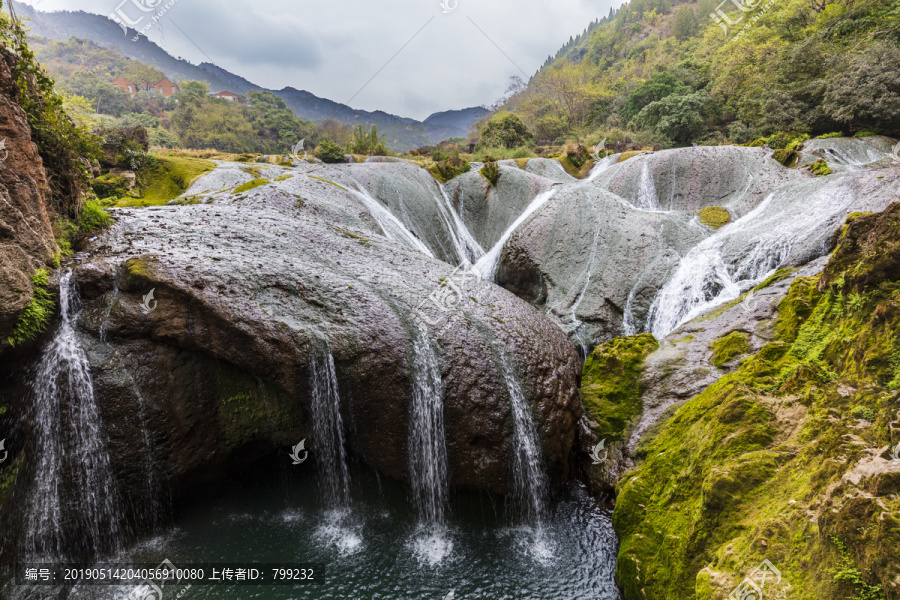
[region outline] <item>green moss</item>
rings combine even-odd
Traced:
[[[811,163],[803,166],[816,176],[824,176],[832,174],[832,169],[828,166],[826,161],[823,159],[819,159]]]
[[[492,161],[490,162],[486,162],[480,171],[480,174],[489,181],[492,186],[496,186],[498,184],[501,172],[497,163]]]
[[[238,195],[261,186],[266,185],[270,182],[266,179],[258,178],[245,183],[237,187],[232,191],[232,195]]]
[[[307,176],[310,178],[315,179],[332,185],[341,189],[345,191],[347,191],[348,190],[344,187],[334,182],[317,176],[309,175]]]
[[[641,410],[641,400],[639,379],[644,359],[660,345],[650,333],[636,336],[617,338],[598,346],[587,359],[583,368],[581,392],[587,416],[599,425],[593,430],[600,438],[622,439]]]
[[[96,200],[88,200],[82,205],[78,218],[78,229],[84,233],[89,233],[102,228],[107,227],[113,223],[112,219],[100,205]]]
[[[451,157],[445,160],[430,165],[427,169],[439,183],[444,183],[458,176],[471,170],[471,165],[463,159],[458,157]]]
[[[633,151],[627,151],[622,153],[618,158],[616,162],[619,163],[623,162],[629,159],[646,152],[645,150],[637,150]]]
[[[776,564],[792,587],[789,597],[804,600],[818,598],[882,598],[878,583],[893,579],[893,565],[887,557],[900,541],[900,482],[888,472],[863,472],[859,481],[846,475],[872,456],[871,450],[894,444],[887,425],[897,410],[895,395],[888,389],[900,366],[900,343],[894,324],[900,320],[900,287],[897,271],[886,267],[892,256],[873,256],[873,248],[880,248],[899,231],[900,206],[860,219],[855,232],[844,237],[821,278],[796,278],[780,306],[775,339],[700,394],[679,407],[640,451],[645,461],[619,481],[613,523],[620,537],[617,577],[626,599],[657,598],[676,600],[724,597],[766,557]],[[859,280],[855,267],[868,260],[881,265]],[[862,428],[846,415],[871,420],[875,426]],[[849,542],[843,547],[829,541],[833,536]]]
[[[294,175],[286,175],[275,178],[273,181],[279,182],[287,180],[294,177]]]
[[[205,160],[190,158],[159,156],[137,172],[138,180],[139,198],[123,198],[116,203],[116,207],[135,207],[159,205],[163,205],[180,196],[201,176],[215,168],[215,163]]]
[[[734,359],[740,356],[746,355],[750,352],[749,339],[749,335],[738,331],[734,331],[710,343],[710,347],[713,351],[712,363],[718,368],[720,368]]]
[[[800,157],[799,153],[797,151],[788,149],[778,149],[773,152],[772,158],[788,168],[792,168],[797,165]]]
[[[113,197],[117,198],[126,195],[129,191],[129,180],[123,176],[115,176],[109,174],[96,178],[91,183],[91,189],[99,199],[105,199]]]
[[[714,229],[718,229],[731,221],[731,215],[725,208],[714,206],[706,207],[699,211],[700,222]]]
[[[56,306],[55,301],[47,287],[49,283],[49,272],[45,269],[40,269],[31,276],[34,287],[33,295],[22,316],[17,323],[8,339],[9,344],[14,347],[34,340],[44,332],[54,314]]]
[[[529,161],[532,159],[528,158],[516,158],[515,161],[519,168],[523,170],[525,170]]]

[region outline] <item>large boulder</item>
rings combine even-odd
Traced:
[[[285,454],[290,446],[307,437],[312,453],[319,451],[310,416],[310,365],[330,351],[336,364],[341,411],[352,453],[387,476],[403,480],[409,477],[410,406],[423,358],[416,345],[422,322],[440,365],[450,478],[454,486],[503,493],[510,491],[512,453],[517,451],[511,409],[510,376],[522,387],[539,431],[545,464],[553,483],[571,479],[570,460],[581,410],[577,389],[580,362],[564,334],[532,307],[499,287],[455,271],[452,266],[385,238],[359,198],[334,182],[360,166],[334,166],[318,170],[314,178],[273,167],[267,183],[240,194],[213,192],[201,204],[117,211],[118,224],[95,243],[96,259],[75,269],[86,307],[80,325],[88,356],[95,367],[94,384],[100,410],[109,427],[113,466],[126,489],[138,490],[146,438],[157,453],[162,474],[178,490],[267,456]]]

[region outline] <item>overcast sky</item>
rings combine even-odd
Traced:
[[[146,35],[172,55],[197,63],[211,61],[266,88],[280,89],[289,86],[366,110],[377,109],[422,120],[433,112],[489,104],[502,95],[512,74],[528,78],[572,36],[582,32],[593,19],[607,15],[610,7],[622,5],[621,0],[442,0],[451,10],[446,13],[438,0],[178,0]],[[124,0],[23,0],[42,11],[81,10],[109,16]],[[161,9],[173,0],[126,0],[122,9],[135,20],[140,13],[131,2]],[[184,30],[183,34],[168,19]]]

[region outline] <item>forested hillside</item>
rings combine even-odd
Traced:
[[[508,105],[535,134],[537,144],[552,144],[575,138],[595,143],[604,138],[614,142],[628,137],[643,145],[744,143],[779,132],[805,133],[813,136],[839,132],[845,135],[876,133],[898,136],[900,127],[900,0],[789,0],[735,4],[714,1],[634,0],[568,43]]]

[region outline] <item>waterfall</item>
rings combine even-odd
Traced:
[[[637,198],[636,207],[645,210],[658,210],[658,199],[653,177],[650,171],[649,162],[645,161],[642,167]]]
[[[502,343],[496,342],[495,345],[501,371],[508,392],[513,423],[512,456],[512,466],[513,500],[523,522],[541,530],[546,512],[548,485],[541,455],[541,446],[537,428],[520,382],[510,356]]]
[[[413,386],[409,422],[408,452],[411,484],[420,520],[429,524],[441,525],[444,521],[448,492],[448,472],[443,410],[443,395],[440,366],[424,325],[417,322],[413,344]]]
[[[348,190],[360,200],[382,229],[387,238],[419,251],[430,257],[435,257],[430,249],[418,238],[396,217],[385,207],[375,199],[371,197],[365,189],[357,183],[358,190]]]
[[[73,328],[80,306],[75,286],[71,282],[72,271],[68,269],[60,279],[60,298],[61,320],[58,330],[43,352],[34,381],[34,453],[36,461],[34,484],[26,510],[29,529],[26,535],[26,551],[33,557],[60,557],[71,552],[94,555],[109,549],[118,549],[123,536],[119,525],[123,515],[111,471],[102,425],[95,400],[89,362]],[[76,522],[79,540],[66,543],[63,522],[70,519]]]
[[[609,155],[596,162],[585,182],[592,182],[604,172],[614,165],[619,157],[619,155]]]
[[[504,246],[513,233],[530,217],[546,204],[556,193],[556,186],[535,197],[526,209],[503,234],[490,250],[480,259],[476,263],[475,267],[484,279],[490,281],[494,281],[499,268],[500,256]]]
[[[474,264],[486,253],[471,234],[463,221],[453,207],[444,187],[442,184],[437,184],[441,194],[441,198],[437,200],[438,207],[446,224],[458,256],[458,264]]]
[[[316,462],[324,498],[332,510],[346,508],[350,505],[349,488],[349,475],[346,457],[343,423],[340,411],[340,400],[335,365],[331,352],[324,355],[314,357],[311,361],[310,386],[311,390],[311,413],[315,438]]]

